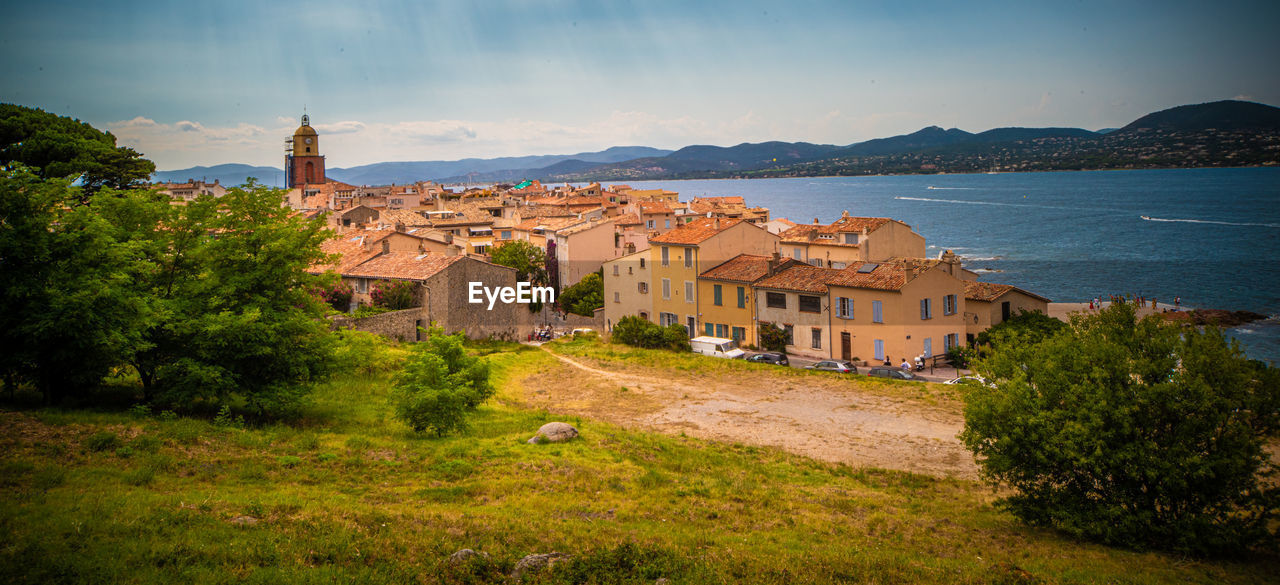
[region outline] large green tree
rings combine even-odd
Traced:
[[[984,476],[1015,491],[1002,501],[1019,519],[1108,543],[1141,548],[1154,547],[1197,553],[1239,551],[1267,540],[1274,542],[1280,491],[1261,479],[1276,469],[1263,447],[1280,425],[1280,377],[1276,370],[1250,363],[1218,330],[1179,327],[1154,316],[1138,321],[1131,306],[1117,305],[1092,316],[1074,318],[1069,328],[1035,343],[1001,344],[975,368],[995,384],[995,389],[975,389],[968,395],[962,439],[978,457]]]
[[[567,312],[589,317],[593,316],[596,309],[603,307],[604,303],[604,294],[603,279],[600,272],[594,272],[587,275],[578,283],[564,289],[560,294],[557,300],[560,307]]]
[[[547,254],[544,250],[526,241],[514,240],[497,246],[490,251],[490,257],[493,263],[516,269],[517,281],[529,282],[535,286],[546,286],[549,282],[545,261]],[[528,304],[529,312],[538,312],[542,310],[542,302]]]
[[[466,417],[495,392],[489,380],[490,370],[487,362],[466,353],[461,334],[445,335],[442,329],[433,327],[429,330],[426,342],[415,345],[413,355],[407,359],[403,370],[395,379],[394,397],[397,416],[417,432],[429,431],[439,436],[466,428]]]
[[[146,181],[155,170],[154,164],[130,148],[117,146],[115,137],[110,133],[100,131],[86,123],[33,108],[9,104],[0,104],[0,166],[18,163],[35,168],[41,178],[69,178],[80,181],[84,201],[101,187],[124,189],[137,186]]]

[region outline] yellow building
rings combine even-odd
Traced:
[[[683,324],[691,334],[700,330],[698,316],[700,312],[698,276],[740,254],[769,255],[776,251],[777,236],[760,227],[739,219],[701,218],[650,239],[650,262],[653,267],[654,310],[659,324],[664,326],[674,323]]]
[[[851,217],[846,210],[839,220],[828,225],[815,224],[801,224],[780,233],[782,255],[814,266],[841,269],[858,263],[883,261],[894,257],[921,258],[925,256],[926,244],[924,238],[913,231],[909,225],[891,218]]]
[[[742,345],[759,346],[756,296],[753,283],[775,274],[778,270],[796,264],[792,261],[769,256],[742,254],[703,273],[698,276],[698,297],[700,334],[710,336],[735,339]]]
[[[789,259],[790,265],[755,283],[757,319],[761,323],[772,323],[787,332],[790,342],[786,347],[787,353],[820,359],[832,356],[831,301],[827,282],[840,276],[841,271],[812,266]]]
[[[1047,314],[1050,300],[1011,285],[981,282],[965,281],[964,295],[966,303],[964,316],[968,343],[972,343],[977,334],[1008,319],[1022,311],[1038,311]]]
[[[960,344],[966,331],[964,298],[965,282],[958,276],[962,273],[958,262],[917,259],[894,259],[888,262],[867,263],[845,269],[827,281],[832,306],[833,356],[842,359],[856,358],[875,363],[888,361],[895,365],[919,356],[929,357],[942,354],[951,346]]]

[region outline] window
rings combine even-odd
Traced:
[[[638,292],[642,294],[647,294],[648,290],[648,283],[643,281],[638,283]]]
[[[746,308],[746,292],[744,287],[739,286],[737,289],[737,304],[738,308]]]
[[[678,323],[678,317],[676,314],[664,312],[661,312],[659,316],[659,324],[664,327],[674,324]]]
[[[822,329],[815,327],[811,329],[811,347],[814,349],[822,349]]]
[[[685,281],[685,298],[686,302],[691,303],[696,302],[694,287],[694,283],[691,281]]]
[[[821,313],[821,297],[805,295],[799,295],[798,309],[800,312],[817,313]]]
[[[921,318],[923,320],[927,320],[932,318],[932,310],[931,299],[927,298],[921,300],[920,304]]]
[[[356,280],[356,293],[368,293],[368,280],[362,278]]]
[[[722,293],[722,285],[716,283],[713,287],[713,304],[716,306],[723,306]]]
[[[475,245],[473,247],[476,254],[486,254],[488,250],[489,246],[485,245]]]
[[[796,246],[793,250],[793,258],[798,260],[802,259],[802,248]]]
[[[954,347],[958,347],[958,334],[953,333],[951,334],[947,334],[944,338],[944,351],[948,352]]]
[[[669,266],[669,248],[664,245],[661,249],[661,265],[665,267],[665,266]]]
[[[724,338],[728,336],[728,326],[724,324],[715,324],[716,337]]]
[[[614,276],[618,276],[620,273],[619,266],[616,264],[613,265],[613,269],[612,271]]]
[[[662,281],[662,295],[664,299],[671,299],[671,286],[670,279],[665,279],[665,277]]]
[[[766,292],[766,304],[768,308],[775,308],[786,309],[786,294],[778,292]]]
[[[628,266],[628,274],[630,275],[634,273],[634,269],[632,266]]]
[[[823,267],[823,260],[820,258],[811,258],[809,261],[810,264],[816,267]]]
[[[853,303],[853,299],[844,297],[836,297],[836,316],[845,319],[854,319]]]
[[[732,330],[731,338],[736,341],[740,343],[745,340],[745,328],[741,327],[733,327]]]
[[[846,263],[840,262],[830,262],[830,268],[835,269],[841,270],[847,267]]]
[[[612,302],[619,303],[620,303],[620,293],[618,292],[614,292],[614,301]]]
[[[640,258],[639,261],[639,267],[643,270],[646,266],[646,262],[644,258]]]
[[[511,236],[512,232],[508,230],[503,230],[499,233],[501,234],[501,239],[507,240],[511,239],[512,235]]]
[[[647,220],[646,227],[649,229],[654,229],[655,227],[655,221],[653,220]]]
[[[957,313],[957,296],[954,294],[944,296],[943,301],[944,315],[951,315]]]
[[[789,324],[784,324],[783,327],[786,339],[786,345],[793,345],[794,333],[794,329],[793,325]]]
[[[872,302],[872,321],[875,323],[884,323],[883,318],[882,301],[876,300]]]
[[[666,219],[665,222],[665,229],[670,229],[671,227],[671,221],[670,219]]]
[[[845,233],[844,236],[844,243],[847,244],[855,244],[855,245],[859,243],[859,235],[854,233]]]
[[[685,268],[693,268],[693,262],[694,248],[686,247],[684,250],[684,264]]]
[[[704,334],[709,337],[714,337],[715,325],[711,323],[704,323]]]
[[[687,320],[686,331],[689,337],[693,337],[696,331],[696,327],[695,318],[692,316],[687,316]]]
[[[926,358],[934,356],[932,349],[932,338],[925,338],[923,342],[923,354]]]
[[[876,339],[874,342],[874,359],[879,360],[886,360],[885,353],[884,340]]]

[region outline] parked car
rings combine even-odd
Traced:
[[[810,369],[835,372],[857,374],[858,370],[851,362],[840,360],[824,360],[809,366],[805,369]]]
[[[908,380],[923,381],[923,378],[909,371],[896,367],[878,366],[870,369],[868,376],[902,380]]]
[[[789,366],[789,360],[786,354],[774,352],[766,352],[750,355],[745,361],[764,363],[785,366]]]
[[[745,357],[745,352],[737,347],[736,341],[732,339],[720,338],[705,336],[700,336],[690,340],[691,349],[694,352],[714,357],[734,359],[739,359]]]
[[[944,384],[953,385],[960,384],[979,385],[989,387],[995,387],[987,380],[980,376],[962,376],[943,382]]]

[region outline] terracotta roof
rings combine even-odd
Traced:
[[[909,280],[907,268],[903,263],[878,263],[853,264],[828,280],[828,284],[853,288],[864,288],[882,290],[901,290]],[[876,265],[873,271],[867,272],[859,272],[862,266]]]
[[[814,241],[818,241],[824,244],[836,244],[847,245],[837,239],[826,240],[818,239],[820,235],[834,235],[842,233],[860,233],[865,229],[869,233],[894,220],[889,218],[857,217],[845,216],[830,224],[825,225],[809,224],[799,224],[778,234],[784,243],[806,243]]]
[[[640,213],[645,214],[671,214],[675,212],[666,204],[662,202],[654,202],[642,201],[638,203],[640,209]]]
[[[700,274],[700,278],[750,283],[768,276],[768,272],[770,257],[757,255],[741,254],[725,262]],[[797,261],[785,257],[778,266],[784,268],[797,263]]]
[[[638,214],[632,213],[632,214],[620,216],[615,220],[615,224],[619,226],[641,225],[643,223]]]
[[[828,268],[821,268],[797,262],[773,275],[763,279],[755,283],[755,287],[790,290],[804,292],[827,293],[827,281],[838,275],[842,271]]]
[[[380,247],[372,249],[369,245],[377,232],[371,232],[364,230],[349,230],[339,236],[322,242],[320,248],[324,253],[339,255],[331,262],[318,263],[309,268],[308,272],[317,273],[323,273],[331,270],[342,274],[376,255],[381,251]]]
[[[689,245],[698,244],[716,235],[721,232],[742,222],[742,219],[710,218],[703,217],[682,225],[665,233],[650,239],[650,243],[665,244],[678,244]]]
[[[431,253],[405,252],[393,252],[378,255],[351,269],[342,271],[342,276],[365,278],[411,280],[424,280],[440,272],[450,265],[466,257],[459,255],[453,256]]]
[[[379,222],[384,224],[391,225],[402,223],[408,227],[418,227],[431,225],[432,222],[418,213],[410,210],[388,209],[380,210]]]
[[[607,219],[595,221],[586,221],[556,230],[557,235],[562,235],[566,236],[586,231],[605,225],[612,225],[612,221]]]
[[[990,302],[994,301],[1010,291],[1016,291],[1021,293],[1046,302],[1052,302],[1048,299],[1011,285],[984,282],[970,281],[964,281],[965,293],[966,300]]]

